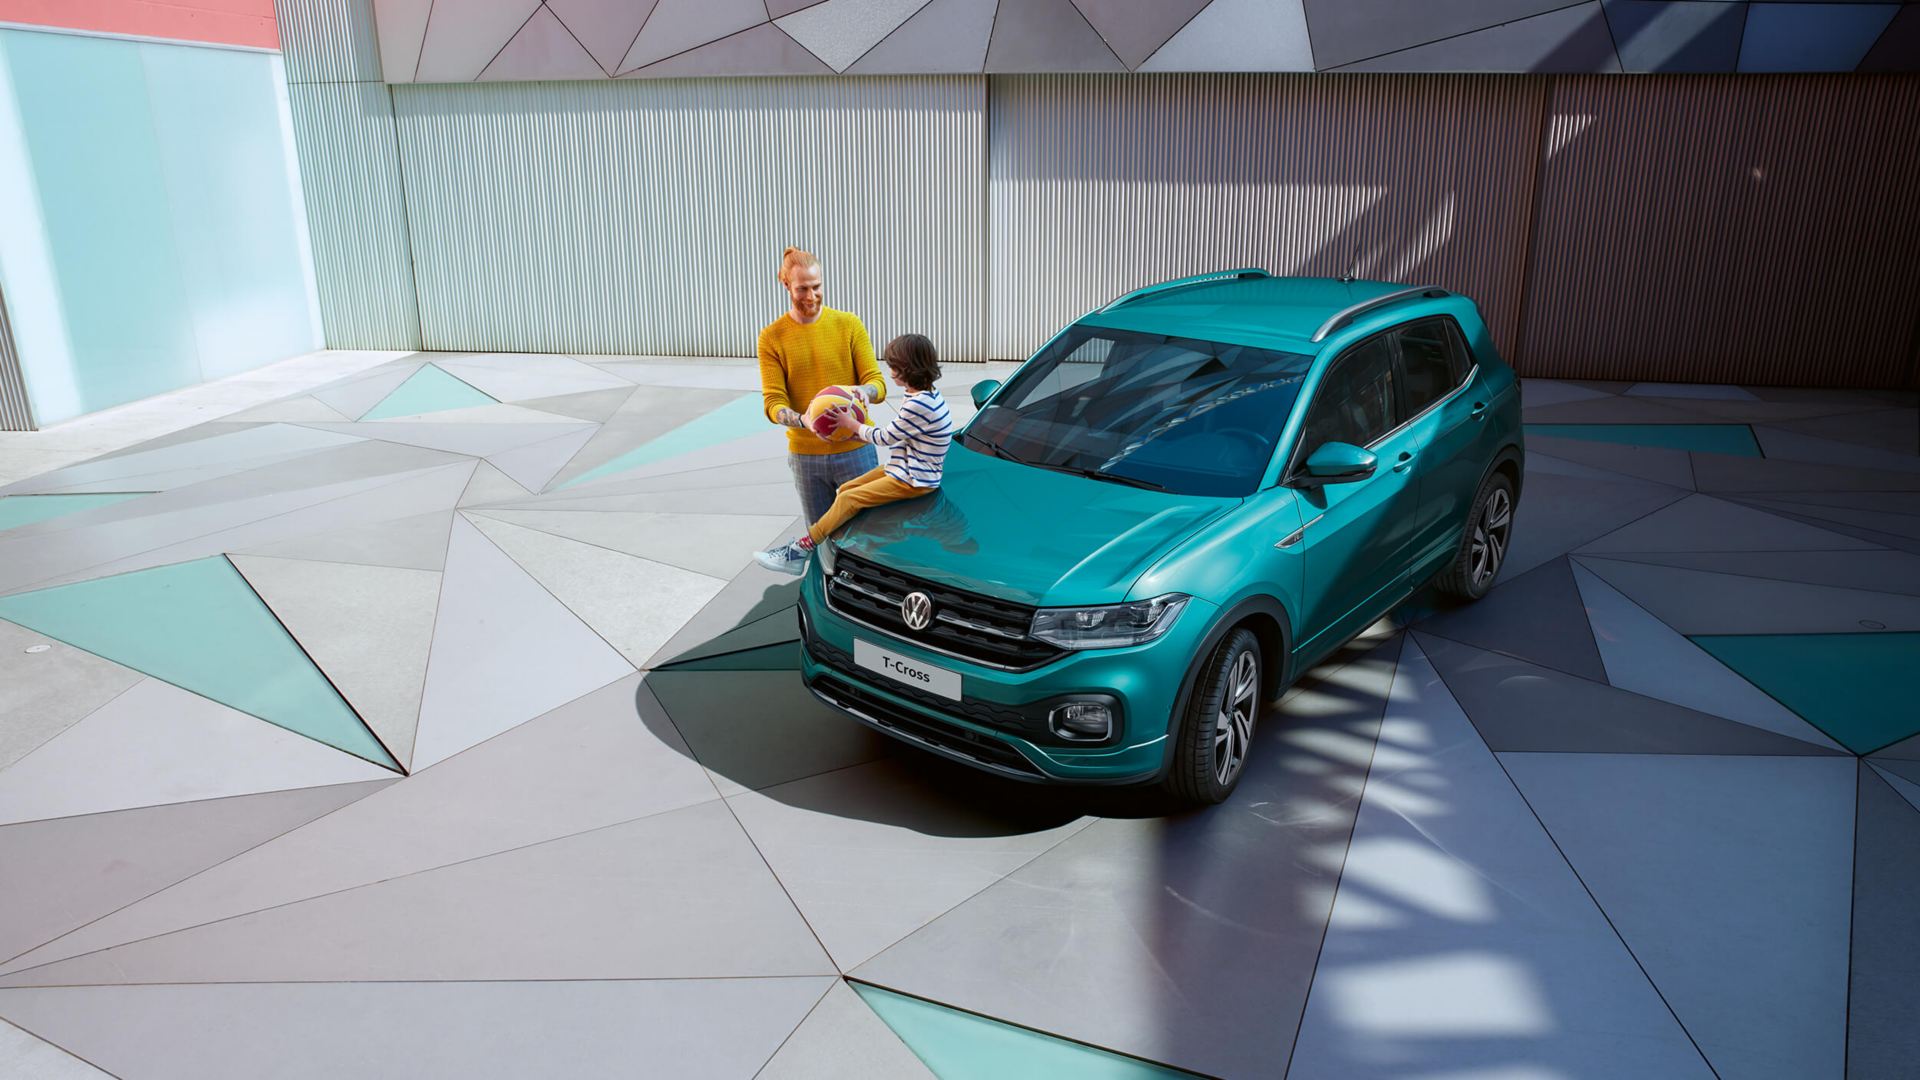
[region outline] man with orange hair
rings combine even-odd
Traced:
[[[765,413],[770,421],[788,427],[789,463],[807,522],[817,521],[828,511],[840,485],[875,469],[879,463],[873,446],[859,440],[832,443],[807,428],[803,414],[817,393],[828,386],[843,386],[868,404],[885,399],[885,389],[869,334],[858,316],[823,305],[823,276],[818,259],[809,252],[789,246],[783,254],[778,277],[790,300],[790,308],[759,333],[758,350]]]

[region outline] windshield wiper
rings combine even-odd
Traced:
[[[1163,485],[1143,479],[1105,472],[1095,468],[1064,465],[1043,465],[1038,466],[1092,479],[1116,483],[1127,486],[1159,491],[1167,490]]]
[[[1018,464],[1027,465],[1031,464],[1008,450],[1004,447],[972,434],[964,434],[963,438],[982,451],[992,456],[1000,457]]]

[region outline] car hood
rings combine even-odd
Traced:
[[[1134,581],[1166,551],[1241,500],[1178,495],[1131,487],[1019,464],[973,451],[956,442],[948,454],[942,488],[935,494],[861,512],[833,541],[837,549],[948,586],[1040,607],[1122,602]]]

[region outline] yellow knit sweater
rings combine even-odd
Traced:
[[[771,422],[782,407],[804,413],[816,394],[827,386],[866,385],[871,402],[884,400],[885,390],[869,335],[860,319],[853,314],[823,306],[819,317],[812,324],[800,324],[785,312],[760,332],[758,350],[765,414]],[[829,443],[803,428],[788,430],[789,450],[797,454],[834,454],[858,449],[865,445],[857,440]]]

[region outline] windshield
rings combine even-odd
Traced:
[[[1243,497],[1258,487],[1311,362],[1311,356],[1077,324],[1023,366],[966,429],[964,442],[972,448],[1028,464],[1183,494]]]

